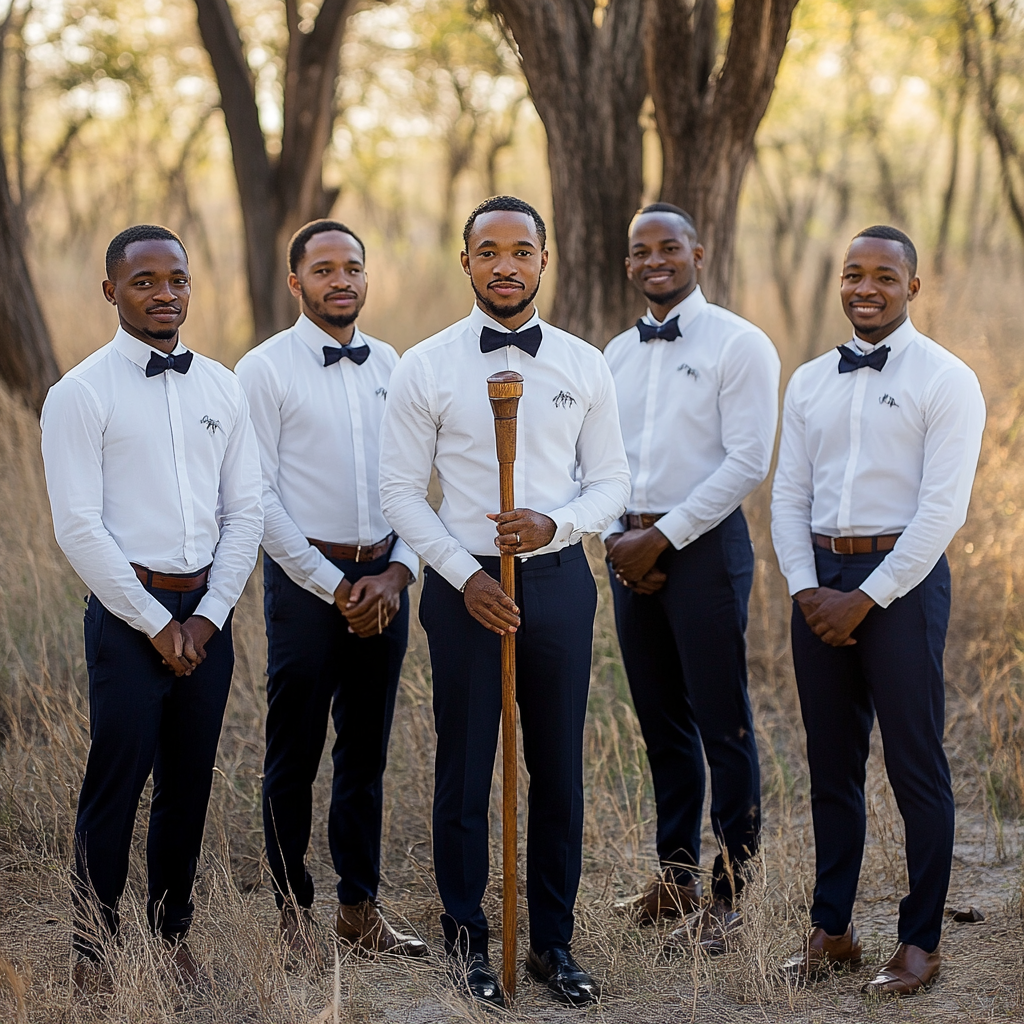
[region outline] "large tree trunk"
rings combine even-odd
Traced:
[[[0,376],[12,390],[20,394],[38,411],[41,407],[48,389],[60,376],[47,327],[36,296],[24,254],[18,215],[11,197],[3,153],[0,149],[0,265],[3,269],[0,275]]]
[[[287,288],[287,242],[291,234],[306,221],[329,214],[338,192],[324,189],[322,181],[322,158],[329,141],[336,111],[334,101],[340,45],[347,19],[355,6],[355,0],[324,0],[311,33],[300,32],[297,0],[285,0],[289,40],[284,88],[283,130],[280,155],[271,159],[260,125],[253,80],[246,59],[240,35],[227,0],[196,0],[199,29],[221,91],[221,103],[232,147],[233,162],[244,224],[248,281],[257,343],[287,326],[295,319],[294,303]]]
[[[593,0],[490,0],[493,11],[501,17],[517,44],[532,99],[546,129],[554,213],[554,235],[557,245],[557,285],[552,316],[553,322],[601,347],[635,317],[643,302],[624,278],[628,224],[642,197],[642,133],[638,119],[647,90],[642,58],[643,0],[613,0],[596,14]]]
[[[738,201],[744,174],[754,151],[754,138],[771,96],[797,0],[735,0],[724,63],[718,68],[718,0],[646,0],[645,49],[649,84],[663,151],[662,199],[687,209],[695,218],[707,254],[701,284],[711,300],[724,303],[729,299]]]

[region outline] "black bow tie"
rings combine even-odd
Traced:
[[[357,366],[366,361],[370,353],[370,348],[366,344],[357,346],[350,345],[334,346],[323,346],[324,366],[326,367],[338,362],[343,358],[350,358]]]
[[[841,356],[837,370],[840,374],[854,371],[866,366],[881,372],[891,351],[889,346],[881,346],[868,354],[862,355],[854,352],[846,346],[836,346]]]
[[[193,352],[187,350],[176,355],[165,355],[155,352],[151,355],[150,359],[145,369],[145,374],[147,378],[159,375],[170,369],[182,374],[187,373],[193,359]]]
[[[648,342],[654,339],[672,341],[682,336],[678,325],[679,317],[678,315],[658,326],[651,325],[641,318],[636,323],[639,333],[641,342]]]
[[[487,326],[482,326],[480,338],[480,349],[482,353],[492,352],[507,346],[514,345],[531,356],[536,357],[542,338],[542,331],[540,325],[536,324],[522,331],[502,332]]]

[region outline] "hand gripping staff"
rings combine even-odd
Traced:
[[[503,884],[502,941],[502,985],[509,998],[514,997],[516,984],[517,882],[517,767],[518,761],[516,735],[516,673],[515,634],[505,633],[501,639],[503,798],[502,815],[502,862]],[[515,371],[502,371],[487,378],[488,394],[493,411],[500,484],[500,512],[514,510],[514,465],[516,453],[517,407],[523,392],[523,377]],[[500,557],[501,586],[506,594],[515,601],[514,555],[502,553]]]

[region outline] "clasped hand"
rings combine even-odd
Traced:
[[[335,592],[335,603],[348,623],[348,631],[362,638],[374,636],[383,632],[399,610],[402,592],[411,580],[411,574],[405,564],[394,562],[381,574],[363,576],[354,583],[344,577]]]
[[[182,624],[172,618],[158,634],[149,640],[160,654],[163,662],[177,677],[188,676],[206,659],[205,645],[217,631],[217,627],[209,620],[201,616],[191,616]]]
[[[853,645],[857,642],[851,635],[876,602],[858,588],[848,593],[825,587],[804,589],[793,595],[802,612],[809,627],[825,643],[838,647]]]
[[[617,581],[638,594],[647,595],[661,589],[667,579],[666,574],[656,567],[656,561],[669,544],[668,538],[654,526],[644,529],[636,529],[608,536],[605,541],[606,551]]]

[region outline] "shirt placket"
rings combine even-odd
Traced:
[[[527,488],[528,484],[526,466],[528,460],[524,458],[527,439],[526,419],[520,414],[517,418],[516,441],[516,457],[513,468],[513,483],[517,507],[528,507],[527,498]],[[523,354],[517,346],[507,346],[505,350],[508,369],[519,373],[525,377],[522,371],[522,362]],[[524,382],[524,396],[528,384]],[[499,511],[499,505],[495,504],[495,511]]]
[[[360,367],[343,358],[341,368],[349,412],[356,490],[356,498],[359,542],[365,545],[371,545],[381,538],[371,537],[368,498],[366,456],[363,418],[359,392],[355,376]]]
[[[651,473],[651,455],[655,430],[657,385],[660,374],[660,369],[667,343],[662,341],[645,343],[649,350],[649,361],[643,423],[637,476],[635,483],[635,510],[641,512],[649,512],[658,511],[648,507],[648,489]]]
[[[869,369],[854,370],[854,384],[850,410],[850,436],[849,453],[843,480],[837,517],[837,526],[841,534],[847,534],[852,528],[852,493],[861,444],[863,407],[868,378]]]
[[[195,544],[195,520],[192,490],[187,468],[184,430],[177,382],[173,371],[168,371],[163,374],[170,423],[173,457],[178,488],[183,531],[182,554],[188,569],[197,567],[198,562]]]

